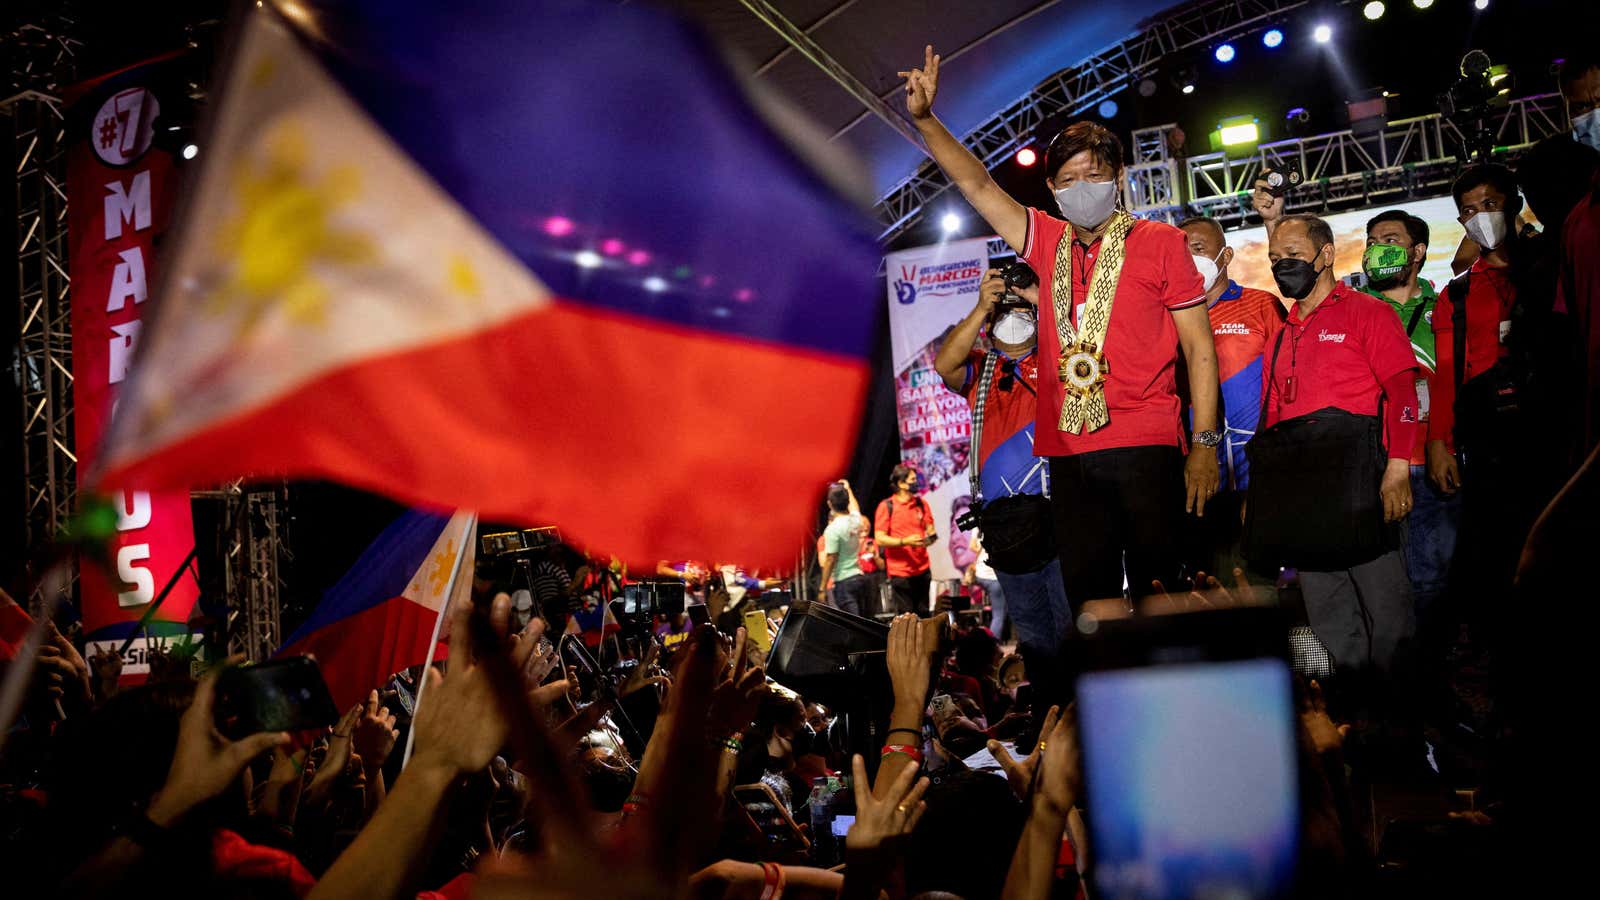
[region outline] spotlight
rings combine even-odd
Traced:
[[[544,220],[542,224],[542,231],[553,237],[561,237],[572,233],[575,229],[574,221],[562,216],[553,216]]]
[[[1115,100],[1108,99],[1099,103],[1098,110],[1099,116],[1104,119],[1110,119],[1117,115],[1119,107]]]
[[[1266,31],[1262,37],[1262,42],[1264,46],[1270,49],[1274,49],[1278,47],[1283,43],[1284,35],[1280,29],[1274,28]]]
[[[1220,127],[1218,133],[1221,146],[1230,147],[1248,144],[1252,145],[1259,142],[1259,126],[1255,121]]]
[[[1218,46],[1214,53],[1215,59],[1220,63],[1226,64],[1232,62],[1235,57],[1236,53],[1234,46],[1229,43],[1225,43]]]
[[[615,238],[608,238],[600,244],[600,251],[606,255],[611,256],[615,256],[620,254],[624,251],[625,247],[624,243],[620,240]]]
[[[628,254],[627,261],[631,264],[637,266],[642,266],[648,264],[651,260],[651,254],[644,250],[634,250]]]
[[[1194,94],[1199,73],[1197,68],[1191,64],[1178,69],[1173,75],[1172,82],[1184,95]]]
[[[1156,81],[1150,78],[1145,78],[1140,81],[1137,89],[1140,96],[1147,98],[1152,96],[1158,90],[1158,85]]]
[[[1025,167],[1033,166],[1037,161],[1037,153],[1031,147],[1024,147],[1017,152],[1015,159],[1018,165]]]
[[[740,302],[751,302],[755,297],[755,293],[752,289],[746,288],[739,288],[734,295],[734,299]]]
[[[946,234],[952,234],[960,230],[962,223],[961,218],[957,215],[953,213],[946,213],[941,220],[941,227]]]
[[[575,263],[582,268],[591,269],[600,267],[602,263],[600,255],[590,250],[585,250],[577,253],[574,258]]]
[[[1324,24],[1317,24],[1313,31],[1313,38],[1315,42],[1325,44],[1331,40],[1333,32],[1331,26]]]
[[[645,279],[643,283],[644,288],[653,293],[659,293],[665,291],[668,286],[667,282],[662,278],[654,276]]]
[[[1413,0],[1413,5],[1420,10],[1425,10],[1429,8],[1433,5],[1433,0]]]
[[[1288,111],[1285,117],[1285,132],[1292,137],[1303,137],[1309,134],[1311,130],[1311,116],[1308,110],[1303,107],[1296,107]]]
[[[1373,0],[1363,6],[1363,14],[1366,19],[1373,21],[1380,19],[1384,14],[1386,10],[1385,4],[1379,0]]]
[[[1190,95],[1194,93],[1195,89],[1195,85],[1192,83],[1188,83],[1181,88],[1181,92],[1185,95]]]
[[[192,160],[197,156],[199,149],[196,144],[191,143],[185,145],[182,149],[182,157],[186,160]]]
[[[1474,0],[1474,6],[1477,10],[1482,11],[1487,9],[1489,5],[1489,0]]]

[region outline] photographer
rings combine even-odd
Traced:
[[[1054,528],[1068,595],[1076,602],[1122,596],[1125,579],[1136,599],[1151,593],[1153,582],[1177,579],[1182,511],[1202,515],[1217,486],[1217,371],[1202,282],[1179,230],[1167,224],[1134,218],[1117,201],[1124,167],[1122,142],[1103,125],[1080,121],[1063,130],[1045,150],[1046,183],[1055,196],[1062,218],[1024,207],[997,185],[984,166],[931,112],[938,87],[939,59],[928,46],[923,67],[904,72],[908,112],[935,160],[987,223],[1039,274],[1039,347],[1049,374],[1037,384],[1035,454],[1050,458]],[[1193,391],[1194,441],[1203,451],[1185,453],[1175,375],[1180,344]]]
[[[1038,373],[1036,306],[1038,298],[1038,278],[1024,262],[989,270],[973,310],[947,336],[934,362],[947,387],[963,395],[974,408],[974,425],[981,419],[981,444],[975,450],[977,481],[973,496],[983,499],[978,514],[985,547],[1030,671],[1046,672],[1072,624],[1050,519],[1048,463],[1034,456],[1035,414],[1037,409]],[[993,349],[986,352],[977,345],[986,331]],[[979,391],[986,378],[987,390]]]

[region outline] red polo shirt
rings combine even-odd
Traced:
[[[874,524],[875,532],[882,532],[894,538],[907,537],[926,534],[927,524],[933,521],[931,509],[922,497],[914,497],[910,504],[898,502],[891,496],[880,503],[876,511]],[[886,561],[887,574],[891,577],[905,577],[930,571],[930,559],[927,547],[905,546],[880,546]]]
[[[1562,251],[1555,311],[1572,317],[1577,327],[1578,337],[1585,349],[1585,418],[1583,456],[1600,441],[1600,255],[1593,250],[1600,246],[1600,174],[1596,175],[1595,187],[1568,214],[1562,230]]]
[[[1262,390],[1270,390],[1265,427],[1330,406],[1360,415],[1377,415],[1383,383],[1417,365],[1408,337],[1392,308],[1386,302],[1355,290],[1340,282],[1329,296],[1302,322],[1297,304],[1291,308],[1273,366],[1274,346],[1265,348],[1268,368]],[[1290,377],[1296,377],[1292,400],[1286,396]],[[1410,409],[1408,421],[1415,422],[1415,408]]]
[[[1480,258],[1468,270],[1468,289],[1466,297],[1466,361],[1463,379],[1467,381],[1491,368],[1507,351],[1504,342],[1516,297],[1515,289],[1509,278],[1509,267],[1490,266]],[[1427,425],[1428,440],[1443,440],[1453,449],[1455,386],[1454,308],[1448,285],[1439,292],[1432,323],[1435,339],[1436,368],[1430,377],[1430,416]]]
[[[1175,377],[1179,338],[1169,312],[1204,303],[1204,284],[1194,264],[1183,231],[1164,223],[1138,220],[1126,240],[1126,253],[1103,349],[1109,371],[1104,387],[1110,422],[1099,430],[1074,435],[1057,429],[1065,392],[1056,370],[1061,350],[1051,292],[1057,246],[1062,239],[1073,240],[1073,315],[1075,324],[1087,299],[1091,269],[1101,246],[1098,238],[1088,248],[1071,237],[1069,223],[1030,208],[1023,257],[1040,276],[1038,355],[1041,360],[1036,420],[1035,453],[1041,456],[1065,456],[1107,449],[1140,446],[1182,446],[1182,431]]]

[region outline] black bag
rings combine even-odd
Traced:
[[[981,438],[989,387],[995,368],[996,354],[991,351],[985,358],[974,406],[972,442],[969,470],[972,498],[972,514],[982,535],[982,542],[992,568],[1008,574],[1027,574],[1040,570],[1058,555],[1049,498],[1035,494],[1020,494],[985,502],[979,488]],[[1027,386],[1018,375],[1019,383]]]
[[[1257,566],[1289,566],[1314,571],[1333,571],[1364,563],[1398,547],[1398,527],[1385,523],[1380,487],[1387,460],[1383,445],[1381,416],[1357,415],[1332,406],[1279,422],[1257,433],[1245,447],[1251,468],[1241,553]],[[1259,422],[1264,421],[1283,335],[1281,331],[1273,354]]]
[[[1471,276],[1467,274],[1452,281],[1446,289],[1452,303],[1454,366],[1453,376],[1456,389],[1454,438],[1458,452],[1482,462],[1509,461],[1521,457],[1524,452],[1519,442],[1525,440],[1528,430],[1528,415],[1524,405],[1531,379],[1530,367],[1519,352],[1498,359],[1493,366],[1469,380],[1465,380],[1467,322],[1465,303]],[[1513,309],[1513,322],[1519,317]]]

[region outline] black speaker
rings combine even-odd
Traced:
[[[871,694],[880,692],[888,685],[884,655],[889,630],[886,625],[810,601],[797,601],[790,606],[777,634],[768,657],[767,672],[774,680],[804,697],[834,708],[856,707]]]

